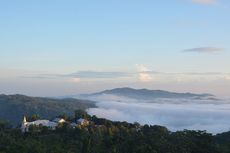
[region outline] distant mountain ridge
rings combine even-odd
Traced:
[[[172,92],[161,90],[157,90],[139,89],[135,89],[126,87],[124,88],[117,88],[109,90],[107,90],[100,92],[91,94],[91,96],[97,96],[105,94],[119,96],[130,98],[143,100],[147,100],[159,98],[199,98],[210,97],[214,97],[214,95],[210,94],[203,94],[185,93],[180,93]]]
[[[21,122],[23,115],[30,116],[34,114],[37,114],[43,118],[48,118],[48,119],[56,116],[62,114],[72,115],[76,109],[82,109],[84,110],[89,108],[96,107],[95,102],[86,100],[82,100],[70,98],[61,99],[47,98],[35,97],[31,97],[23,95],[7,95],[1,94],[0,97],[0,119],[7,120],[14,125],[18,125]]]

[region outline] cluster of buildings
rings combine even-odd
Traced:
[[[29,132],[29,128],[32,126],[41,127],[46,127],[51,130],[55,130],[58,126],[58,125],[68,122],[62,118],[56,118],[51,121],[49,120],[38,120],[31,122],[27,122],[26,117],[24,116],[21,127],[21,131],[24,132]],[[86,126],[89,125],[89,121],[85,119],[80,118],[80,119],[77,120],[75,124],[75,122],[70,123],[70,126],[73,128],[75,128],[80,125],[82,126]]]

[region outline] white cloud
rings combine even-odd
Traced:
[[[81,82],[81,78],[78,78],[76,77],[72,79],[72,82],[77,83]]]
[[[144,82],[148,82],[153,81],[153,78],[151,74],[151,70],[146,67],[147,66],[137,64],[136,66],[137,68],[139,81]]]
[[[138,72],[150,72],[151,70],[146,67],[146,66],[139,64],[136,65]]]
[[[225,77],[226,80],[230,80],[230,75],[226,76]]]
[[[150,74],[146,73],[139,73],[139,80],[142,82],[149,82],[153,80],[152,76]]]
[[[229,115],[230,117],[230,103],[226,103],[225,101],[216,101],[208,100],[204,101],[200,100],[178,99],[170,99],[166,100],[162,99],[158,99],[152,103],[145,103],[141,101],[133,101],[131,100],[127,101],[126,98],[123,102],[120,98],[119,102],[111,100],[105,100],[97,103],[98,108],[93,108],[88,110],[89,113],[105,118],[118,121],[138,122],[142,124],[161,125],[165,126],[173,131],[188,129],[193,130],[206,130],[212,133],[220,133],[229,130],[230,124]]]

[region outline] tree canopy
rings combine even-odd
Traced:
[[[45,127],[41,127],[31,128],[30,132],[22,133],[19,128],[12,128],[7,125],[9,124],[0,120],[0,153],[78,153],[230,153],[229,133],[225,133],[214,136],[204,131],[193,131],[187,130],[175,132],[171,132],[165,127],[154,125],[155,126],[146,125],[142,126],[138,123],[116,122],[88,115],[86,112],[77,110],[74,117],[66,117],[67,122],[60,126],[55,130],[49,130]],[[82,117],[89,120],[90,124],[86,126],[78,126],[76,129],[69,126],[71,122],[79,118]],[[40,128],[40,130],[35,129]]]

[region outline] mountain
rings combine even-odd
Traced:
[[[110,90],[106,90],[98,93],[94,93],[87,96],[95,96],[110,95],[122,97],[134,99],[141,100],[150,100],[158,98],[192,98],[196,99],[209,98],[213,98],[214,96],[210,94],[203,94],[185,93],[178,93],[166,91],[160,90],[154,90],[142,89],[124,88],[117,88]]]
[[[91,101],[85,100],[81,100],[68,98],[64,99],[43,98],[37,97],[32,97],[21,95],[0,95],[0,119],[6,120],[13,124],[13,125],[17,125],[21,122],[22,118],[24,115],[29,116],[36,114],[43,118],[51,118],[58,115],[63,114],[71,115],[73,114],[75,110],[80,109],[86,110],[84,109],[95,107],[95,103]]]

